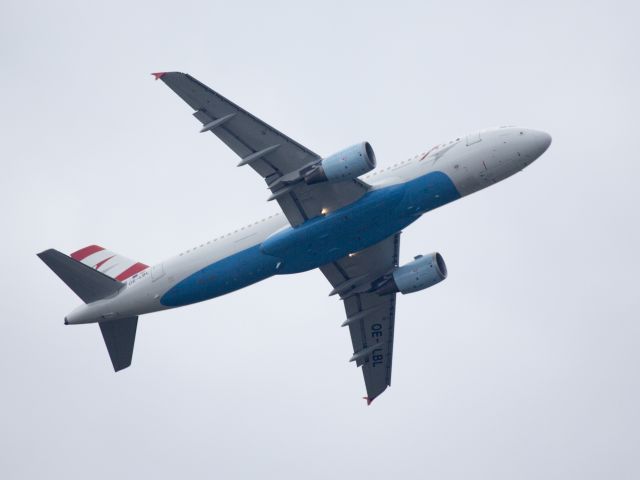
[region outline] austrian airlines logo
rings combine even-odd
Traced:
[[[432,160],[432,166],[446,153],[452,148],[458,144],[456,141],[455,143],[445,146],[436,145],[429,150],[426,154],[424,154],[420,160],[428,159]]]
[[[108,261],[115,257],[115,255],[113,255],[97,263],[94,267],[94,269],[99,270],[101,266],[105,264]]]

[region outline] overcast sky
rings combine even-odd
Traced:
[[[0,5],[0,142],[3,257],[0,350],[0,475],[3,479],[224,478],[328,479],[640,479],[640,345],[638,143],[640,14],[637,2],[384,2],[393,8],[362,2],[290,2],[44,2],[5,0]],[[424,216],[404,232],[400,260],[438,250],[448,263],[450,278],[432,289],[398,298],[392,387],[367,408],[362,373],[347,361],[352,353],[341,302],[327,296],[331,288],[319,271],[275,278],[215,300],[141,318],[132,368],[114,374],[97,325],[63,326],[63,317],[81,301],[34,255],[51,246],[68,253],[93,242],[149,264],[277,211],[261,180],[251,169],[236,169],[237,157],[212,135],[202,135],[187,105],[149,72],[176,69],[190,74],[323,156],[364,139],[372,143],[381,167],[405,159],[435,144],[481,128],[513,124],[547,131],[554,137],[552,147],[530,168],[498,185]]]

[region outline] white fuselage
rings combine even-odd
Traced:
[[[360,178],[375,189],[379,189],[407,182],[433,172],[443,172],[452,182],[460,197],[465,196],[498,182],[520,171],[538,158],[549,146],[551,139],[549,135],[543,132],[513,127],[504,127],[483,131],[455,139],[438,145],[419,155],[376,170]],[[115,296],[80,306],[65,317],[68,324],[90,323],[111,319],[125,318],[170,308],[160,302],[161,298],[179,282],[208,266],[260,244],[276,232],[291,227],[283,214],[277,213],[268,217],[196,246],[153,266],[128,279],[125,286]]]

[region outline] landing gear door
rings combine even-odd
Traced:
[[[164,267],[162,263],[153,266],[151,270],[152,281],[155,282],[159,279],[163,277],[165,273]]]
[[[481,137],[480,132],[476,132],[478,133],[469,134],[466,138],[466,146],[469,146],[473,144],[477,143],[481,141]]]

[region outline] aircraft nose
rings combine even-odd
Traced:
[[[519,152],[522,153],[526,160],[526,165],[527,165],[534,161],[546,151],[550,145],[552,140],[551,136],[547,132],[536,130],[519,128],[521,129],[514,129],[514,132],[518,139],[517,143]]]
[[[530,139],[530,144],[533,154],[536,158],[543,154],[547,150],[550,145],[552,141],[551,135],[546,132],[534,130],[530,130],[527,132]]]

